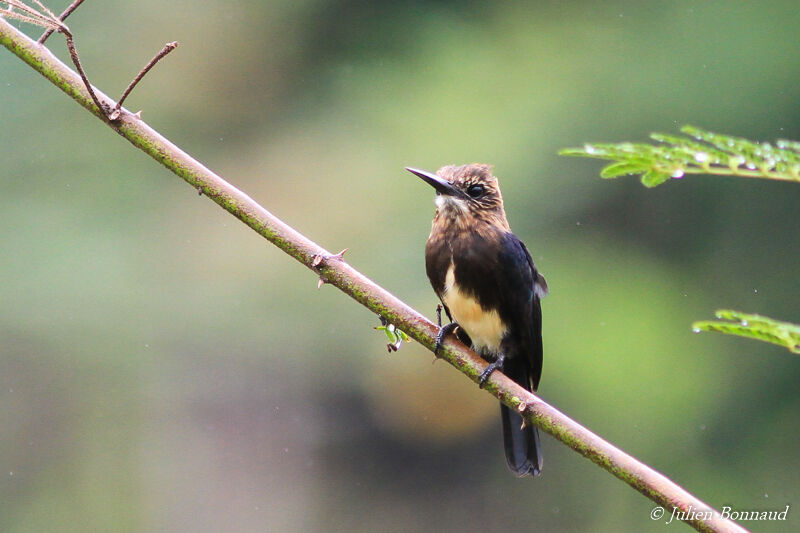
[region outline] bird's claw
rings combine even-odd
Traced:
[[[451,322],[451,323],[441,326],[437,334],[434,349],[434,355],[438,356],[439,352],[443,346],[444,338],[449,334],[455,331],[459,326],[457,322]]]
[[[498,369],[502,371],[505,358],[504,356],[500,355],[497,359],[489,364],[479,376],[478,382],[479,388],[483,388],[486,382],[494,371]]]

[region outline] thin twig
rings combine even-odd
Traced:
[[[102,115],[108,118],[107,108],[99,100],[81,64],[74,42],[72,35],[68,28],[62,24],[58,31],[64,34],[69,52],[72,60],[92,100]]]
[[[127,87],[118,101],[113,111],[108,116],[109,120],[116,120],[119,118],[122,105],[127,97],[139,82],[155,65],[159,61],[178,46],[178,42],[174,41],[165,45],[162,49],[139,73]]]
[[[1,3],[6,3],[9,7],[0,14],[0,16],[7,16],[35,25],[54,30],[58,29],[60,24],[50,12],[43,6],[45,14],[39,12],[29,6],[18,0],[5,0]],[[26,14],[15,12],[14,8],[18,9]]]
[[[10,6],[3,14],[29,23],[47,28],[51,33],[54,31],[64,34],[70,56],[90,96],[100,112],[107,117],[107,108],[101,104],[81,64],[74,42],[72,34],[68,27],[45,6],[38,0],[33,0],[40,8],[44,14],[17,0],[7,0],[3,1]],[[21,9],[26,15],[14,12],[13,8]],[[73,3],[73,10],[84,0]]]
[[[241,191],[237,189],[170,142],[142,121],[123,115],[118,121],[107,122],[114,130],[267,239],[330,283],[397,327],[432,351],[438,329],[433,323],[342,260],[330,260],[333,255],[277,218]],[[494,372],[483,389],[518,412],[526,419],[646,496],[670,513],[674,510],[681,512],[678,517],[699,531],[742,533],[746,530],[719,513],[665,476],[617,448],[500,373]],[[0,43],[89,110],[94,112],[95,100],[83,90],[78,76],[46,49],[38,45],[0,18]],[[488,364],[476,354],[455,339],[447,339],[439,355],[475,382]]]
[[[62,22],[85,1],[83,0],[76,0],[71,4],[58,16],[58,20]],[[43,45],[48,38],[55,30],[53,29],[47,29],[37,42],[38,44]]]

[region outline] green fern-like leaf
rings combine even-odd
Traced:
[[[603,178],[615,178],[626,175],[640,175],[642,183],[648,187],[654,187],[669,180],[681,178],[688,174],[708,174],[770,179],[800,182],[800,142],[779,139],[774,146],[769,143],[758,143],[743,139],[714,133],[691,126],[685,126],[681,130],[685,137],[658,133],[651,134],[651,138],[660,144],[629,143],[607,144],[588,144],[581,148],[567,148],[560,151],[560,155],[595,158],[613,161],[600,171]]]
[[[794,353],[800,354],[800,325],[779,321],[756,314],[746,314],[738,311],[728,310],[718,310],[715,315],[721,321],[698,321],[691,326],[695,332],[710,331],[741,336],[781,345],[787,348]]]

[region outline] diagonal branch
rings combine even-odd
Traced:
[[[123,109],[118,120],[113,122],[103,121],[111,128],[291,256],[315,272],[322,278],[432,350],[438,328],[423,316],[347,264],[341,257],[331,254],[277,218],[250,198],[174,145],[134,115]],[[746,531],[720,514],[663,475],[615,447],[500,373],[493,373],[484,389],[557,439],[628,484],[671,513],[674,509],[683,514],[676,516],[700,531],[713,532],[741,532]],[[79,76],[50,53],[0,18],[0,43],[87,109],[103,119],[102,110],[98,111]],[[487,363],[463,345],[453,340],[447,340],[441,356],[476,383]],[[97,90],[97,98],[110,109],[114,103],[105,95]]]

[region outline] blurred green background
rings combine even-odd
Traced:
[[[757,140],[800,139],[800,11],[795,0],[754,3],[711,1],[649,2],[391,2],[329,1],[212,3],[88,1],[69,21],[89,77],[114,97],[165,42],[178,39],[181,46],[149,75],[128,101],[152,126],[328,250],[349,249],[347,260],[430,318],[437,303],[424,273],[423,250],[433,212],[432,191],[402,167],[436,168],[450,163],[492,162],[503,187],[509,219],[549,281],[552,293],[544,302],[545,365],[540,393],[546,400],[712,504],[742,510],[790,509],[788,522],[750,524],[758,531],[790,531],[800,526],[797,466],[800,361],[781,347],[689,330],[722,306],[798,322],[800,184],[694,176],[648,191],[633,178],[603,182],[599,162],[557,157],[557,149],[590,141],[644,140],[650,131],[676,132],[685,123]],[[109,130],[7,51],[0,53],[0,532],[56,531],[311,531],[402,532],[527,531],[662,531],[686,526],[651,521],[652,502],[545,435],[545,471],[536,481],[515,479],[504,466],[496,401],[413,342],[389,356],[376,317],[328,285],[317,291],[317,278]],[[64,41],[55,35],[48,45],[66,60]],[[68,1],[47,2],[58,13]]]

